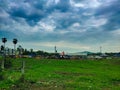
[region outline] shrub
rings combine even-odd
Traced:
[[[9,59],[5,59],[5,68],[7,68],[7,69],[12,67],[12,61],[8,58]]]
[[[4,70],[3,72],[1,66],[0,68],[0,81],[4,80]]]

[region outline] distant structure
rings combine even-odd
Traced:
[[[55,45],[54,50],[55,48],[55,53],[57,53],[57,50]]]
[[[63,57],[65,54],[64,50],[61,54]]]
[[[60,53],[60,57],[63,58],[65,58],[65,52],[64,51]]]

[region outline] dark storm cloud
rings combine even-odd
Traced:
[[[96,12],[95,16],[100,17],[104,17],[108,19],[108,23],[106,23],[103,27],[104,30],[109,30],[107,31],[119,29],[120,27],[119,22],[120,24],[120,18],[119,20],[120,14],[120,5],[119,0],[113,0],[113,2],[112,3],[108,3],[108,4],[101,5],[102,7],[103,8],[98,8],[96,11]]]
[[[19,2],[19,5],[16,0],[16,2],[11,2],[9,1],[7,6],[9,7],[6,11],[8,12],[11,17],[12,18],[16,20],[16,18],[22,18],[26,19],[26,20],[30,25],[32,22],[36,22],[35,23],[42,19],[46,17],[50,14],[56,10],[60,11],[61,12],[67,12],[69,9],[70,5],[69,0],[62,0],[60,1],[56,4],[53,2],[48,3],[46,0],[42,0],[38,1],[40,0],[37,0],[33,1],[23,1]]]
[[[72,43],[77,43],[81,44],[82,43],[86,45],[105,43],[111,40],[110,38],[112,38],[116,40],[116,42],[118,42],[117,40],[119,39],[116,38],[120,37],[119,33],[120,31],[120,5],[119,0],[0,0],[0,29],[0,36],[9,36],[9,38],[14,36],[19,38],[23,41],[31,41],[50,42],[55,41],[53,42],[66,41]]]

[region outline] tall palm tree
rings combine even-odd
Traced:
[[[16,45],[18,41],[15,37],[13,40],[14,47],[15,55],[16,58]]]
[[[2,42],[4,43],[4,51],[3,49],[4,53],[4,60],[3,58],[1,67],[4,71],[4,62],[6,58],[5,45],[6,41],[7,43],[7,38],[2,38]]]
[[[2,42],[4,43],[4,48],[5,46],[6,41],[7,43],[7,38],[2,38]]]

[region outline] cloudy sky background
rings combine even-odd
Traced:
[[[54,46],[56,45],[59,52],[63,51],[68,52],[77,52],[86,51],[99,52],[99,47],[102,46],[103,53],[104,52],[120,52],[120,0],[0,0],[0,38],[5,37],[9,40],[6,44],[7,47],[13,47],[12,42],[12,38],[17,38],[19,42],[18,41],[18,45],[22,45],[23,47],[28,49],[32,48],[35,50],[42,50],[52,52],[54,52]],[[1,46],[2,42],[0,42]]]

